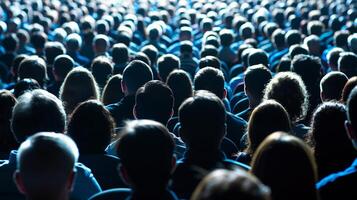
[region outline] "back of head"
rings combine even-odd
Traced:
[[[17,158],[16,182],[19,190],[23,193],[30,199],[57,199],[61,196],[63,199],[67,198],[72,189],[75,170],[75,163],[77,162],[79,153],[75,143],[68,137],[62,134],[55,133],[43,132],[32,136],[22,143],[18,151]]]
[[[76,33],[73,33],[69,35],[66,38],[66,39],[65,43],[68,51],[71,52],[75,52],[79,50],[82,46],[82,40],[81,36]]]
[[[232,43],[234,39],[234,36],[232,31],[228,29],[224,29],[220,31],[220,37],[221,45],[225,47],[229,47]]]
[[[99,34],[95,36],[93,40],[93,48],[96,53],[99,54],[107,52],[108,48],[109,48],[110,44],[108,37],[108,36],[101,34]]]
[[[256,65],[261,64],[265,66],[269,66],[269,61],[267,53],[265,51],[257,49],[255,49],[249,53],[248,58],[248,66]]]
[[[179,120],[181,124],[180,134],[182,138],[189,148],[216,150],[221,147],[220,146],[222,140],[225,135],[225,121],[226,117],[225,108],[223,102],[215,95],[207,91],[196,91],[196,94],[194,96],[187,99],[183,102],[179,109]]]
[[[116,64],[123,63],[125,63],[129,61],[129,50],[127,46],[125,44],[121,43],[118,43],[113,46],[112,51],[113,62]]]
[[[102,104],[102,103],[96,100],[88,100],[78,105],[78,106],[73,112],[69,121],[68,125],[67,134],[75,141],[78,146],[79,150],[81,154],[103,154],[105,149],[109,144],[114,133],[114,123],[112,118],[109,112]]]
[[[47,42],[45,46],[45,54],[46,60],[49,65],[52,65],[56,57],[58,56],[66,53],[66,50],[63,45],[59,42]]]
[[[216,69],[212,67],[206,67],[204,68],[199,70],[196,74],[194,78],[194,87],[196,91],[199,90],[206,90],[211,92],[217,96],[218,97],[222,99],[225,97],[224,81],[224,77],[223,72],[218,69]]]
[[[337,100],[335,101],[337,101],[341,99],[343,89],[348,80],[348,78],[344,73],[340,72],[330,72],[323,77],[320,82],[321,97],[323,101]]]
[[[280,200],[287,199],[297,200],[300,199],[309,199],[314,200],[318,199],[318,194],[315,185],[317,179],[316,164],[310,148],[301,140],[293,136],[280,132],[276,132],[267,137],[259,147],[254,155],[252,163],[252,172],[265,184],[271,188],[272,194],[272,199]]]
[[[341,48],[336,47],[332,49],[331,49],[326,56],[327,60],[327,64],[328,63],[330,68],[335,71],[338,70],[338,61],[342,52],[343,52],[345,51]]]
[[[16,51],[19,45],[19,41],[16,35],[14,34],[8,34],[10,35],[6,35],[2,40],[1,43],[6,52],[12,52]]]
[[[150,119],[161,123],[165,125],[173,113],[173,104],[174,100],[172,91],[167,85],[160,81],[153,80],[148,82],[136,92],[135,109],[135,114],[136,118],[141,119]]]
[[[44,48],[45,46],[46,41],[47,43],[47,38],[46,34],[40,31],[38,32],[36,32],[32,34],[30,40],[31,40],[31,44],[33,45],[35,49],[40,50]]]
[[[348,120],[352,126],[354,130],[357,130],[357,87],[354,87],[354,88],[351,92],[348,99],[347,104],[347,116]],[[357,148],[356,145],[355,148]]]
[[[107,82],[107,83],[103,89],[102,96],[102,98],[101,98],[104,105],[107,105],[112,104],[118,102],[123,98],[124,94],[121,87],[122,75],[120,74],[115,74],[117,75],[113,75]]]
[[[26,92],[31,91],[37,89],[41,89],[41,87],[37,81],[33,79],[26,78],[17,82],[14,87],[13,93],[15,96],[17,98]]]
[[[146,45],[148,46],[144,46],[141,50],[141,52],[142,52],[148,56],[152,65],[156,65],[157,60],[159,53],[158,49],[155,46],[151,45]]]
[[[246,93],[253,98],[259,101],[259,102],[262,100],[263,96],[265,87],[269,82],[272,77],[272,75],[269,69],[263,65],[255,65],[248,67],[248,68],[245,72],[244,82],[245,86]]]
[[[43,86],[45,81],[47,78],[47,72],[46,65],[45,61],[41,58],[37,56],[31,56],[29,57],[24,59],[20,64],[18,71],[18,76],[20,80],[27,78],[31,78],[36,80],[41,86]]]
[[[220,61],[217,57],[213,56],[204,56],[206,57],[202,57],[199,62],[199,68],[201,69],[207,67],[212,67],[218,69],[220,69],[221,65]]]
[[[244,200],[270,200],[270,189],[264,185],[254,176],[244,171],[240,170],[231,171],[220,169],[212,172],[205,177],[200,183],[197,187],[190,200],[233,200],[237,199]]]
[[[121,133],[122,135],[118,144],[117,153],[121,160],[122,166],[125,169],[120,172],[125,171],[130,180],[131,187],[135,190],[140,191],[161,190],[165,190],[171,174],[173,166],[173,156],[175,144],[167,129],[161,124],[157,122],[149,120],[136,120],[127,123]],[[144,153],[151,156],[143,156],[143,151]]]
[[[341,53],[339,58],[338,61],[338,67],[339,71],[340,71],[347,75],[346,76],[350,78],[354,76],[357,76],[357,55],[353,53],[345,52],[347,53]]]
[[[347,103],[349,95],[351,94],[351,92],[356,85],[357,87],[357,77],[355,76],[356,77],[349,78],[344,87],[342,91],[342,93],[341,102],[345,104]]]
[[[92,61],[91,68],[92,73],[94,77],[100,88],[103,88],[105,85],[108,79],[109,79],[113,72],[113,66],[111,61],[108,57],[104,56],[98,56]]]
[[[123,82],[125,85],[128,93],[131,94],[135,94],[137,90],[147,82],[151,80],[153,80],[153,74],[151,69],[147,64],[142,61],[138,60],[133,60],[135,61],[130,62],[124,70],[123,73]]]
[[[292,61],[292,71],[300,75],[306,86],[310,88],[311,87],[316,87],[320,80],[321,72],[321,68],[322,68],[320,59],[317,57],[315,57],[307,55],[301,55],[296,55]]]
[[[285,35],[285,41],[286,43],[289,47],[293,45],[297,45],[301,43],[302,38],[301,33],[297,30],[289,30]]]
[[[162,81],[165,82],[166,82],[167,77],[173,70],[181,68],[180,67],[180,61],[178,57],[172,54],[166,54],[160,57],[159,58],[157,62],[158,71]]]
[[[74,61],[70,56],[66,55],[60,55],[59,57],[58,55],[54,61],[53,65],[53,69],[55,74],[59,80],[64,80],[64,79],[67,75],[74,67]]]
[[[20,96],[13,110],[11,122],[12,129],[15,136],[18,142],[22,142],[28,137],[38,132],[48,131],[62,133],[64,132],[66,121],[66,115],[63,107],[61,102],[58,98],[44,90],[37,89],[26,93]]]

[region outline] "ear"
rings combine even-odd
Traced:
[[[13,178],[18,190],[19,190],[19,192],[25,195],[27,193],[22,179],[21,174],[19,170],[16,170],[13,175]]]
[[[74,169],[69,175],[66,183],[66,187],[68,190],[69,191],[73,191],[74,187],[74,185],[76,177],[76,170]]]
[[[345,128],[349,138],[351,139],[349,140],[357,140],[357,137],[354,132],[353,128],[351,124],[347,119],[345,122]]]

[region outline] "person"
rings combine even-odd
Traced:
[[[280,72],[273,77],[267,85],[264,91],[264,100],[272,99],[276,101],[282,105],[288,113],[292,124],[292,132],[300,138],[304,138],[305,134],[309,131],[309,128],[298,122],[305,118],[308,108],[308,94],[305,85],[300,76],[292,72]]]
[[[179,131],[181,138],[186,145],[187,150],[183,158],[177,162],[177,166],[172,178],[172,188],[177,194],[179,198],[189,198],[198,184],[203,178],[206,173],[218,168],[223,168],[228,169],[232,167],[240,167],[246,170],[250,168],[245,165],[226,158],[225,154],[221,150],[221,144],[225,134],[226,125],[225,124],[226,112],[222,101],[215,95],[207,91],[196,91],[195,95],[185,100],[179,110],[179,120],[181,124]]]
[[[122,76],[121,74],[117,74],[110,77],[103,89],[101,100],[102,101],[104,105],[109,105],[117,102],[121,100],[124,96],[124,94],[121,87]]]
[[[275,132],[266,138],[259,147],[253,157],[251,172],[272,190],[272,200],[286,200],[284,199],[297,200],[305,199],[314,200],[318,200],[319,196],[315,185],[317,178],[317,173],[316,164],[310,148],[301,140],[291,135],[289,135],[283,132]]]
[[[353,53],[349,52],[343,52],[345,53],[341,53],[339,58],[338,61],[338,70],[344,73],[348,77],[350,78],[354,76],[357,76],[357,55]]]
[[[356,176],[357,172],[355,167],[357,164],[356,160],[354,160],[351,165],[344,170],[331,174],[320,181],[316,185],[319,192],[321,196],[321,200],[338,199],[336,198],[345,199],[352,199],[357,198],[357,194],[353,187],[352,188],[353,184],[356,180]],[[357,102],[357,88],[355,87],[349,96],[347,103],[347,119],[345,122],[345,126],[348,136],[352,143],[354,148],[357,149],[356,129],[357,123],[356,119],[357,107],[356,108]]]
[[[121,175],[129,185],[132,190],[114,189],[102,192],[91,197],[90,200],[113,200],[136,199],[149,200],[153,199],[172,200],[178,199],[174,192],[168,189],[168,183],[171,175],[175,167],[175,163],[176,159],[174,153],[175,144],[171,136],[168,131],[161,123],[149,120],[136,120],[127,122],[121,133],[122,136],[117,147],[117,153],[122,162],[119,166],[119,171]],[[143,151],[147,156],[143,156]]]
[[[99,88],[102,90],[105,85],[110,77],[112,76],[113,72],[113,66],[111,61],[108,57],[104,56],[98,56],[92,61],[91,66],[91,70],[92,74],[95,79],[97,83]]]
[[[64,104],[67,115],[68,114],[69,116],[79,103],[83,102],[90,99],[99,99],[99,88],[92,74],[86,69],[82,67],[76,67],[69,72],[62,84],[60,88],[59,96],[61,100]]]
[[[54,82],[50,85],[47,87],[47,91],[48,91],[58,97],[60,88],[63,83],[65,78],[69,72],[73,69],[75,64],[73,59],[70,56],[66,55],[60,55],[56,57],[54,61],[52,71],[54,78]]]
[[[166,54],[160,57],[159,58],[157,62],[157,66],[160,79],[161,80],[164,82],[166,82],[168,76],[173,70],[181,68],[180,67],[180,61],[178,57],[172,54]]]
[[[129,54],[129,50],[127,46],[125,44],[121,43],[116,43],[118,44],[113,45],[112,50],[112,59],[114,63],[113,75],[114,74],[122,74],[123,72],[123,71],[129,62],[130,55]]]
[[[347,104],[347,101],[350,94],[353,89],[357,84],[357,77],[351,77],[353,78],[349,78],[344,87],[342,91],[342,96],[340,101],[344,104]]]
[[[338,71],[338,62],[340,55],[345,51],[341,48],[336,47],[332,48],[327,54],[326,56],[328,67],[329,65],[329,71]]]
[[[27,92],[18,98],[18,102],[14,105],[11,121],[11,125],[15,138],[18,143],[22,143],[29,137],[39,132],[47,132],[64,133],[66,122],[66,115],[62,103],[58,98],[46,91],[39,89]],[[94,177],[89,168],[80,163],[76,163],[76,177],[73,191],[70,196],[74,199],[83,200],[87,200],[92,195],[101,191],[101,188],[97,181]],[[4,161],[0,166],[0,179],[2,180],[0,190],[0,196],[5,200],[12,200],[23,199],[23,196],[18,191],[13,181],[13,173],[16,169],[17,150],[12,150],[9,155],[9,159]]]
[[[79,51],[82,46],[82,38],[76,33],[71,33],[66,37],[65,42],[66,47],[67,51],[67,55],[68,55],[75,61],[77,65],[83,66],[87,66],[90,61],[88,58],[82,55],[81,55]]]
[[[348,78],[344,73],[340,72],[330,72],[323,77],[320,82],[320,94],[321,100],[322,102],[331,101],[338,101],[341,99],[342,95],[342,91],[344,87],[348,80]]]
[[[194,192],[192,196],[191,200],[232,200],[236,199],[249,200],[270,200],[270,189],[266,186],[261,183],[255,176],[248,173],[242,170],[237,169],[233,170],[219,169],[212,172],[203,179],[197,187]]]
[[[122,180],[118,175],[116,169],[119,163],[119,159],[117,157],[109,155],[105,152],[106,147],[110,144],[111,140],[114,135],[114,122],[110,114],[100,102],[96,100],[88,100],[78,105],[78,107],[74,110],[68,123],[67,133],[76,143],[80,152],[79,161],[91,169],[94,175],[103,189],[107,189],[125,186]]]
[[[22,61],[19,66],[18,73],[18,79],[21,80],[26,78],[30,78],[34,79],[39,83],[42,88],[45,88],[45,83],[47,79],[47,67],[45,61],[41,58],[37,56],[29,56]]]
[[[346,109],[344,105],[339,103],[333,102],[325,102],[318,107],[314,113],[311,124],[311,130],[307,136],[307,142],[312,146],[314,153],[315,158],[317,163],[318,169],[319,180],[325,177],[330,174],[335,173],[344,169],[349,166],[356,156],[356,152],[354,150],[352,145],[349,140],[346,132],[344,126],[344,124],[347,118],[346,115]],[[337,152],[333,147],[334,146],[339,147]]]
[[[264,139],[272,133],[278,131],[291,132],[291,123],[288,114],[281,104],[273,100],[266,100],[257,106],[253,111],[250,117],[248,122],[247,133],[242,137],[242,141],[246,147],[244,151],[239,153],[238,152],[237,161],[250,165],[252,158],[258,147],[262,143]]]
[[[123,127],[124,120],[130,119],[134,119],[133,112],[135,101],[135,94],[137,90],[147,82],[153,79],[153,74],[149,66],[145,63],[141,61],[137,60],[132,60],[124,70],[123,75],[123,79],[121,83],[122,90],[125,96],[117,103],[111,104],[106,107],[110,112],[118,128]]]
[[[249,118],[251,113],[256,106],[260,104],[263,98],[265,86],[266,86],[272,77],[270,70],[266,67],[264,65],[260,64],[261,65],[255,65],[248,67],[249,68],[245,71],[244,82],[244,90],[246,95],[247,95],[249,103],[249,108],[248,108],[241,112],[236,115],[240,117],[246,121],[248,121]]]
[[[14,174],[15,183],[19,191],[25,195],[27,199],[67,200],[68,200],[74,186],[76,173],[76,169],[75,165],[78,159],[79,153],[75,143],[66,135],[47,132],[42,132],[29,137],[28,139],[21,144],[18,150],[17,164],[17,168]]]

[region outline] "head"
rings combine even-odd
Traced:
[[[77,162],[79,154],[76,144],[68,136],[51,132],[42,132],[32,136],[22,143],[18,151],[17,158],[17,169],[14,174],[15,182],[19,191],[25,195],[29,199],[49,199],[53,200],[62,199],[69,199],[69,195],[73,189],[76,170],[75,169],[75,163]]]
[[[275,48],[279,50],[285,48],[285,33],[284,31],[280,29],[276,29],[272,34],[272,43],[273,43]]]
[[[316,56],[320,56],[322,52],[321,51],[321,42],[319,37],[315,35],[309,35],[311,36],[307,36],[304,40],[304,44],[307,48],[308,49],[310,54]]]
[[[224,87],[224,77],[223,72],[218,69],[211,67],[207,67],[200,69],[196,74],[194,78],[194,87],[195,91],[202,90],[206,90],[211,92],[221,99],[225,98],[226,96],[226,91]]]
[[[0,119],[0,148],[1,152],[9,152],[12,150],[17,148],[17,142],[16,142],[11,129],[10,122],[13,108],[17,102],[16,98],[10,91],[6,90],[0,90],[0,114],[1,112]]]
[[[325,28],[324,24],[322,22],[315,20],[313,21],[308,22],[307,27],[308,36],[309,35],[313,35],[320,36],[323,32]]]
[[[337,47],[339,47],[347,51],[348,49],[348,43],[349,31],[346,30],[343,30],[335,32],[334,37],[334,45]]]
[[[180,67],[180,61],[178,57],[172,54],[166,54],[158,58],[157,64],[158,70],[160,77],[163,82],[166,82],[167,77],[173,70],[181,68]]]
[[[342,72],[348,77],[350,78],[354,76],[357,76],[357,55],[353,53],[347,52],[343,53],[341,53],[339,58],[338,61],[338,70]]]
[[[332,49],[331,49],[328,53],[326,57],[327,58],[327,62],[332,71],[338,71],[338,61],[340,57],[341,53],[342,53],[345,51],[341,48],[336,47]]]
[[[306,55],[296,55],[292,61],[292,63],[291,67],[292,71],[299,75],[302,79],[310,93],[312,93],[311,89],[312,90],[317,87],[319,82],[321,78],[321,73],[322,65],[320,59],[317,57]]]
[[[115,103],[120,101],[124,96],[124,94],[121,87],[122,78],[122,74],[118,74],[113,76],[106,82],[108,83],[104,86],[102,94],[102,98],[101,98],[104,105],[107,105]]]
[[[348,44],[349,50],[355,53],[356,55],[357,51],[357,33],[353,33],[355,34],[351,34],[348,38]]]
[[[252,173],[258,177],[263,183],[270,187],[272,194],[272,198],[277,200],[290,199],[318,199],[318,194],[316,190],[315,184],[317,180],[317,173],[316,164],[311,149],[301,140],[295,137],[282,132],[275,132],[266,138],[259,147],[254,155],[252,163]]]
[[[19,80],[25,79],[26,78],[30,78],[34,79],[39,83],[42,88],[47,78],[47,69],[45,61],[41,58],[37,56],[28,56],[30,57],[24,59],[20,64],[18,71],[18,76]]]
[[[285,42],[287,45],[289,47],[293,45],[299,45],[301,43],[302,39],[301,33],[297,30],[289,30],[285,35]]]
[[[62,55],[66,53],[66,49],[64,47],[60,42],[47,42],[45,46],[45,55],[47,64],[52,66],[54,61],[57,56]]]
[[[181,124],[181,127],[179,131],[181,137],[189,149],[193,151],[203,151],[207,150],[208,152],[220,149],[221,142],[225,136],[226,128],[225,121],[226,117],[225,108],[223,102],[214,94],[207,91],[196,91],[195,95],[185,100],[182,104],[179,109],[179,120]]]
[[[304,46],[300,45],[292,45],[291,47],[290,45],[289,51],[289,55],[290,59],[294,59],[295,56],[303,54],[304,55],[309,55],[309,52]]]
[[[333,100],[337,101],[341,99],[343,89],[348,80],[348,78],[344,73],[340,72],[330,72],[323,77],[320,82],[320,96],[322,101],[329,101]]]
[[[149,120],[136,120],[128,122],[121,132],[122,136],[119,141],[117,151],[117,155],[121,158],[120,172],[122,177],[130,186],[134,192],[140,193],[143,195],[152,193],[165,191],[170,177],[174,169],[176,160],[174,156],[174,151],[175,145],[171,136],[165,126],[157,122]],[[142,156],[143,151],[144,152],[151,156]]]
[[[272,77],[272,75],[269,69],[263,65],[259,64],[261,65],[255,65],[248,67],[248,68],[245,72],[244,80],[245,92],[248,97],[250,104],[251,107],[255,107],[257,105],[262,101],[264,93],[265,86],[268,84]]]
[[[111,61],[108,57],[104,56],[97,56],[92,62],[91,67],[91,71],[97,83],[100,88],[103,88],[107,82],[107,81],[111,76],[113,72],[113,65]]]
[[[294,73],[290,72],[281,72],[276,74],[267,85],[264,91],[264,100],[272,99],[276,101],[282,105],[288,113],[290,117],[290,120],[294,123],[305,117],[308,109],[308,94],[305,85],[300,76]]]
[[[70,53],[79,51],[82,46],[82,40],[81,36],[76,33],[71,33],[73,34],[70,34],[66,37],[65,44],[68,51]]]
[[[200,183],[197,187],[193,194],[191,198],[193,200],[219,200],[223,199],[228,200],[240,199],[245,200],[270,200],[270,189],[264,185],[253,175],[246,172],[242,170],[237,170],[231,171],[223,169],[219,169],[212,172],[205,177]]]
[[[110,46],[110,44],[109,39],[107,35],[99,34],[95,36],[93,40],[93,49],[96,55],[101,55],[107,53]]]
[[[193,50],[193,43],[190,41],[186,41],[188,40],[180,42],[180,56],[192,56]]]
[[[357,110],[357,106],[356,108],[357,102],[357,87],[354,87],[349,96],[347,102],[347,119],[345,122],[345,127],[349,137],[355,149],[357,149],[357,115],[356,117]]]
[[[353,77],[349,79],[348,80],[345,85],[342,91],[342,95],[341,100],[342,103],[346,104],[349,96],[351,93],[351,92],[356,85],[357,87],[357,77]]]
[[[58,98],[46,91],[41,89],[37,89],[25,93],[18,98],[18,101],[15,105],[12,112],[11,127],[18,144],[26,140],[26,138],[39,132],[52,132],[63,133],[65,129],[66,121],[66,115],[62,103]]]
[[[26,58],[28,58],[28,55],[24,54],[19,54],[21,55],[17,55],[14,59],[12,63],[11,69],[11,73],[15,81],[17,81],[18,77],[18,70],[21,62]]]
[[[102,103],[96,100],[88,100],[78,105],[71,115],[70,119],[68,124],[67,133],[76,143],[78,147],[79,151],[82,155],[95,154],[104,154],[106,148],[110,143],[112,137],[114,133],[114,122],[109,112]]]
[[[74,61],[70,56],[66,55],[58,55],[54,61],[53,66],[53,72],[54,76],[57,81],[63,81],[67,75],[74,67],[75,62]]]
[[[147,55],[147,56],[150,60],[151,66],[156,66],[157,60],[159,53],[158,49],[155,46],[151,45],[146,45],[148,46],[144,46],[141,50],[141,52],[142,52]]]
[[[126,63],[129,61],[129,50],[127,46],[125,44],[121,43],[118,43],[114,45],[112,49],[112,53],[113,61],[115,64],[119,64]]]
[[[251,66],[261,64],[268,67],[269,65],[269,59],[267,53],[264,51],[259,49],[255,49],[250,52],[249,51],[248,60],[248,66]]]
[[[15,52],[18,49],[19,45],[19,40],[15,34],[8,34],[10,35],[6,35],[2,40],[1,43],[6,52],[11,53]]]
[[[59,95],[61,100],[62,100],[68,115],[72,113],[76,106],[80,103],[90,99],[99,99],[99,89],[97,84],[92,74],[86,69],[82,67],[77,67],[70,71],[66,77],[60,88],[60,93]]]
[[[170,88],[164,83],[156,80],[153,80],[146,83],[145,85],[138,89],[136,93],[134,111],[134,116],[138,119],[148,119],[156,121],[166,125],[169,120],[173,114],[173,107],[174,99],[173,94]]]
[[[40,32],[36,32],[31,35],[30,41],[33,46],[35,49],[37,53],[41,53],[43,50],[47,41],[47,36],[44,32],[38,31]]]
[[[37,89],[41,89],[41,87],[37,81],[33,79],[26,78],[17,82],[14,87],[13,92],[13,93],[15,96],[17,98],[23,94],[29,91],[31,91]]]
[[[206,67],[212,67],[216,69],[220,69],[221,66],[220,59],[214,56],[204,56],[206,57],[202,57],[199,61],[199,68],[202,69]]]
[[[151,68],[145,63],[139,60],[133,60],[126,66],[123,72],[122,89],[125,95],[129,95],[130,94],[134,95],[138,89],[142,86],[147,82],[151,80],[153,80],[153,74]]]
[[[220,38],[221,44],[223,47],[228,47],[232,44],[234,40],[234,36],[232,31],[228,29],[225,29],[221,30],[219,34]]]

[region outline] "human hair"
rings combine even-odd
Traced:
[[[72,33],[70,34],[66,37],[65,44],[67,48],[69,51],[73,51],[74,52],[79,50],[82,46],[82,40],[81,36],[76,33]]]
[[[60,80],[64,80],[67,75],[74,67],[74,61],[70,56],[66,55],[58,55],[54,61],[53,66],[53,71],[55,74]]]
[[[178,110],[180,106],[183,102],[185,100],[188,98],[193,96],[193,88],[191,80],[189,74],[183,70],[175,70],[171,72],[167,78],[166,83],[169,86],[173,93],[174,99],[174,106],[173,108],[175,117],[178,113]]]
[[[300,55],[309,55],[309,51],[301,45],[295,44],[297,45],[294,45],[290,46],[289,51],[289,56],[292,60],[293,58],[294,60],[295,56]]]
[[[356,48],[357,42],[357,33],[353,33],[355,34],[351,34],[348,38],[348,46],[351,51],[355,53],[357,53],[357,46]]]
[[[321,79],[320,83],[321,97],[323,101],[335,100],[337,101],[341,99],[343,89],[348,80],[348,78],[344,73],[335,71],[327,74]]]
[[[247,129],[248,138],[246,152],[251,156],[252,156],[264,139],[272,133],[277,131],[290,132],[291,130],[291,123],[287,112],[282,105],[277,102],[273,100],[266,100],[257,106],[252,112],[249,119]]]
[[[27,198],[40,199],[55,199],[59,197],[59,195],[69,195],[72,189],[68,185],[70,179],[72,186],[74,180],[75,166],[79,155],[78,150],[74,141],[64,134],[47,132],[42,132],[29,137],[26,141],[21,144],[17,154],[17,170],[15,173],[15,180],[19,189],[22,186],[26,193]]]
[[[22,95],[18,98],[18,102],[14,106],[12,114],[11,125],[12,130],[16,139],[19,143],[23,142],[26,138],[36,133],[45,131],[52,132],[63,133],[65,129],[66,121],[66,115],[61,101],[56,97],[48,92],[44,90],[39,89],[35,89],[35,90],[27,92]]]
[[[181,41],[180,44],[180,54],[184,56],[184,55],[188,55],[192,54],[193,50],[193,43],[190,41],[184,40],[186,41]]]
[[[124,94],[121,87],[122,76],[121,74],[117,74],[115,75],[114,75],[108,80],[106,85],[104,86],[101,99],[104,105],[107,105],[115,103],[120,101],[124,96]]]
[[[166,82],[167,77],[173,70],[181,68],[180,67],[180,61],[178,57],[172,54],[166,54],[158,58],[157,65],[158,71],[162,81],[165,82]]]
[[[248,66],[251,66],[261,64],[268,67],[269,65],[269,61],[267,53],[264,51],[259,49],[255,49],[250,52],[249,51],[248,60]]]
[[[72,113],[76,106],[80,103],[90,99],[99,99],[99,90],[96,82],[92,74],[86,69],[82,67],[76,67],[69,72],[65,79],[60,88],[59,96],[63,103],[65,108],[68,115]]]
[[[339,58],[338,61],[338,67],[339,71],[343,72],[346,76],[350,78],[354,76],[357,76],[357,55],[356,55],[353,53],[348,52],[344,52],[342,53],[341,53]]]
[[[6,35],[2,40],[1,43],[6,52],[12,52],[16,51],[17,47],[18,49],[19,44],[19,40],[15,34],[8,34],[10,35]]]
[[[42,88],[47,78],[47,69],[45,61],[41,58],[37,56],[30,56],[26,58],[20,63],[18,71],[18,76],[20,80],[27,78],[31,78],[34,79],[39,83]]]
[[[62,43],[58,42],[47,42],[44,49],[45,53],[46,60],[47,64],[52,65],[54,61],[57,56],[62,55],[66,53],[66,49],[64,47]]]
[[[26,58],[28,58],[28,55],[24,54],[19,54],[21,55],[17,55],[14,59],[12,63],[11,70],[11,72],[15,81],[18,79],[18,70],[21,62]]]
[[[222,30],[221,30],[219,34],[221,43],[222,46],[227,47],[231,45],[234,39],[234,37],[232,31],[228,29],[224,29]]]
[[[165,190],[172,172],[173,166],[172,162],[175,144],[171,136],[165,126],[158,122],[147,120],[135,120],[133,121],[128,121],[121,132],[121,137],[119,140],[117,147],[117,153],[121,160],[121,164],[124,168],[130,180],[131,187],[139,191],[150,191]],[[143,152],[144,152],[151,156],[143,156]]]
[[[226,117],[225,108],[223,103],[220,98],[213,94],[207,91],[196,91],[194,96],[187,99],[183,102],[179,109],[179,120],[181,124],[180,135],[183,140],[189,148],[198,149],[204,150],[203,149],[211,151],[219,148],[222,140],[225,135],[225,123]]]
[[[351,92],[353,89],[357,84],[357,77],[351,77],[353,78],[349,78],[344,87],[342,91],[342,95],[341,100],[342,103],[346,104],[349,96],[351,93]]]
[[[47,41],[47,36],[44,32],[40,31],[33,33],[30,38],[31,43],[37,51],[38,50],[42,49],[44,48]]]
[[[276,29],[272,34],[272,42],[276,48],[281,48],[285,47],[285,33],[284,31],[280,29]]]
[[[101,34],[96,35],[93,39],[93,48],[96,53],[102,53],[107,52],[108,49],[110,45],[109,39],[107,35]]]
[[[214,56],[204,56],[206,57],[202,57],[199,61],[199,68],[202,69],[206,67],[212,67],[218,69],[220,69],[221,65],[219,58],[218,58]]]
[[[92,73],[99,87],[102,88],[104,87],[107,81],[111,76],[113,72],[113,65],[111,61],[108,57],[104,56],[98,56],[92,61],[91,68]]]
[[[148,46],[144,46],[141,50],[141,52],[142,52],[149,58],[151,65],[155,66],[157,62],[157,59],[159,55],[159,51],[158,50],[155,46],[151,45],[146,45]]]
[[[355,131],[357,127],[357,114],[356,116],[357,110],[356,104],[357,102],[357,87],[354,87],[349,96],[347,102],[347,118],[350,123],[354,129]]]
[[[16,83],[13,89],[13,93],[15,96],[17,98],[23,94],[29,91],[31,91],[37,89],[41,89],[41,87],[37,81],[33,79],[26,78],[21,80]]]
[[[196,91],[199,90],[206,90],[211,92],[221,99],[223,99],[225,94],[224,83],[225,79],[224,78],[223,72],[218,69],[211,67],[207,67],[200,69],[196,74],[194,78],[194,87]]]
[[[304,118],[307,112],[308,108],[308,94],[305,85],[300,76],[292,72],[281,72],[276,74],[267,85],[264,92],[264,100],[273,99],[280,103],[286,110],[290,116],[290,120],[294,123],[299,120]]]
[[[272,194],[272,199],[277,200],[283,200],[287,199],[294,200],[308,199],[313,200],[313,199],[318,200],[318,194],[315,185],[317,178],[317,168],[311,149],[301,140],[291,135],[281,132],[275,132],[267,137],[258,148],[253,158],[251,171],[255,175],[265,184],[270,187]]]
[[[114,45],[113,44],[112,51],[113,62],[117,64],[121,63],[125,63],[129,61],[129,50],[127,46],[125,44],[121,43],[118,43]]]
[[[269,69],[265,66],[261,64],[257,65],[249,66],[245,72],[244,81],[246,92],[249,92],[249,95],[260,102],[262,100],[264,93],[265,86],[268,84],[272,77],[272,75]]]
[[[192,195],[191,200],[232,200],[236,199],[249,200],[270,200],[270,189],[266,186],[261,183],[255,176],[242,170],[237,169],[233,171],[228,170],[224,169],[217,169],[208,174],[199,184]]]
[[[164,83],[160,81],[156,80],[152,80],[143,85],[136,93],[135,100],[135,114],[136,118],[141,119],[148,119],[157,121],[165,125],[172,115],[174,99],[173,94],[170,88]]]
[[[252,23],[249,22],[245,22],[245,23],[241,25],[239,29],[239,33],[240,37],[244,40],[249,38],[253,38],[255,34],[255,29]]]
[[[126,66],[123,72],[123,82],[125,85],[127,89],[129,94],[135,94],[138,88],[139,88],[147,82],[151,80],[153,80],[153,74],[151,68],[145,63],[139,60],[133,60]]]
[[[289,30],[285,35],[285,42],[289,47],[293,45],[299,45],[301,43],[302,39],[301,33],[297,30]]]
[[[207,44],[203,46],[201,51],[200,53],[200,57],[203,58],[209,56],[218,57],[218,52],[219,54],[218,48],[213,45],[209,44]]]
[[[327,62],[332,70],[337,70],[338,68],[338,61],[342,52],[344,52],[344,50],[342,48],[336,47],[332,49],[327,53],[326,58],[327,58]]]
[[[282,58],[281,58],[279,63],[276,69],[276,71],[277,73],[282,72],[286,72],[291,70],[291,59],[288,57],[284,57]]]
[[[343,30],[335,32],[333,38],[334,36],[334,43],[336,47],[338,47],[343,48],[343,49],[348,47],[348,43],[349,31],[345,30]]]
[[[72,113],[68,123],[67,133],[76,143],[81,154],[103,154],[106,148],[110,143],[112,137],[114,133],[114,122],[111,116],[109,111],[105,108],[103,104],[97,100],[89,100],[79,104],[76,108]]]
[[[320,59],[317,57],[312,57],[314,56],[299,54],[301,55],[296,55],[292,60],[291,68],[293,72],[294,72],[299,75],[304,82],[307,87],[308,90],[312,90],[312,88],[317,87],[321,77],[321,71],[322,65]]]
[[[0,90],[0,114],[1,112],[0,119],[0,152],[5,153],[10,153],[10,151],[16,148],[17,148],[17,143],[13,135],[11,128],[11,124],[10,122],[13,108],[15,105],[17,101],[15,97],[10,91],[6,90]]]

